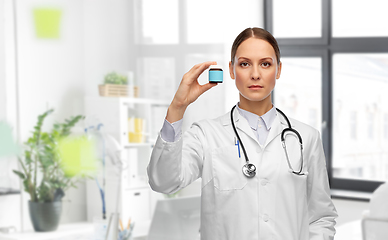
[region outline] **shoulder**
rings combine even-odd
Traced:
[[[193,126],[197,126],[201,128],[214,128],[223,127],[231,124],[230,113],[231,112],[228,112],[216,118],[212,119],[204,119],[193,123]]]
[[[193,123],[190,129],[186,132],[186,136],[191,136],[201,141],[204,148],[209,149],[213,149],[227,145],[232,143],[230,141],[233,139],[231,134],[232,134],[230,118],[230,113],[227,113],[219,117],[212,119],[204,119]]]
[[[198,135],[202,135],[205,139],[212,139],[210,140],[217,142],[218,140],[216,139],[226,138],[230,137],[228,131],[229,133],[228,128],[230,128],[231,124],[230,117],[230,112],[223,115],[213,119],[204,119],[193,123],[191,127],[190,131],[196,132]]]
[[[291,125],[301,134],[303,138],[310,139],[310,140],[318,138],[320,138],[320,133],[318,130],[311,126],[301,121],[291,118],[290,119]]]
[[[318,159],[323,159],[323,161],[317,161],[318,164],[323,165],[325,164],[324,158],[324,151],[320,132],[316,129],[311,126],[300,121],[294,119],[290,119],[291,122],[293,126],[293,128],[297,130],[301,136],[303,144],[303,148],[307,156],[313,157],[318,155]],[[310,158],[313,159],[315,158]]]

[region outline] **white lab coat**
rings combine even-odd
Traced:
[[[260,146],[258,141],[245,118],[239,115],[238,111],[234,111],[234,119],[236,128],[245,147],[250,160],[257,168],[257,175],[253,178],[248,178],[243,175],[242,170],[245,160],[242,150],[240,159],[235,141],[235,136],[231,123],[230,112],[214,120],[204,120],[193,124],[191,128],[178,140],[172,143],[166,142],[159,136],[153,150],[148,168],[149,184],[153,190],[169,194],[180,190],[198,178],[202,177],[201,210],[201,240],[208,240],[268,240],[326,240],[333,239],[335,232],[335,220],[337,214],[330,196],[325,159],[319,132],[311,127],[295,120],[290,119],[292,125],[301,135],[303,139],[304,171],[308,171],[308,176],[300,176],[290,173],[280,139],[281,131],[288,126],[285,120],[277,113],[264,146]],[[290,158],[295,170],[300,162],[300,149],[296,138],[287,136],[287,148]]]

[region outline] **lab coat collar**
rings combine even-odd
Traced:
[[[239,107],[237,103],[236,108],[239,111],[240,115],[247,119],[250,126],[253,130],[257,131],[258,126],[260,118],[263,123],[264,123],[264,127],[269,131],[271,128],[273,120],[274,120],[277,113],[277,112],[274,106],[268,111],[263,115],[261,116],[255,114],[240,108]]]
[[[266,140],[265,146],[267,145],[279,135],[280,135],[283,130],[284,129],[289,127],[287,122],[285,118],[279,113],[278,113],[275,118],[272,124],[271,129]],[[293,127],[294,127],[293,121],[289,118],[289,120],[292,128]]]
[[[273,121],[270,132],[266,140],[265,146],[267,145],[282,132],[283,129],[288,127],[287,121],[284,118],[280,113],[278,113]],[[236,110],[234,111],[233,112],[233,117],[236,128],[237,129],[238,128],[257,142],[258,142],[257,138],[255,137],[251,128],[247,120],[238,113],[240,112]],[[222,117],[221,121],[224,126],[231,125],[231,122],[230,111]],[[289,118],[292,127],[294,126],[293,121]]]
[[[253,132],[248,122],[244,117],[240,115],[238,110],[236,108],[233,112],[233,118],[236,129],[240,129],[242,131],[247,135],[253,139],[254,139],[257,143],[258,141]],[[231,125],[231,112],[229,111],[228,113],[224,115],[221,119],[222,124],[225,126]]]
[[[281,115],[278,111],[278,114],[277,115],[280,120],[278,121],[282,122],[280,123],[286,127],[284,128],[288,128],[288,124],[286,120],[283,116],[284,115]],[[288,117],[287,113],[285,113],[287,118],[289,119],[291,126],[292,127],[294,127],[294,124],[291,118]]]
[[[287,123],[285,124],[282,123],[279,117],[280,114],[277,114],[274,119],[272,125],[271,130],[270,130],[265,143],[265,147],[267,145],[279,135],[280,135],[283,129],[287,127]]]
[[[228,113],[224,115],[221,119],[222,124],[225,126],[226,126],[232,123],[231,122],[230,111]],[[278,113],[276,118],[272,121],[275,121],[273,122],[280,121],[281,124],[285,126],[283,127],[288,127],[287,121],[284,118],[280,113]],[[239,122],[240,121],[240,117],[244,119],[238,112],[239,111],[234,111],[233,116],[233,118],[235,122],[235,124]],[[294,125],[292,119],[289,118],[292,128]]]

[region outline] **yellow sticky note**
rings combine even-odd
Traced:
[[[35,30],[37,38],[58,39],[60,36],[60,23],[61,19],[62,11],[58,9],[42,8],[38,8],[33,10],[33,13],[35,25]]]
[[[63,168],[65,175],[71,177],[81,173],[85,173],[86,172],[90,174],[95,172],[97,168],[97,156],[95,150],[95,142],[83,136],[81,137],[69,137],[61,140],[58,144],[58,148],[59,154],[61,158]]]
[[[19,147],[14,140],[12,134],[12,129],[9,125],[4,122],[0,121],[0,157],[14,155],[18,154],[20,152],[20,148]]]

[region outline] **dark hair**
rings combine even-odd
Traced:
[[[278,44],[276,40],[271,33],[261,28],[253,27],[255,28],[247,28],[238,35],[234,41],[231,50],[231,60],[232,64],[234,63],[234,59],[238,48],[242,42],[243,42],[249,38],[253,37],[254,38],[261,39],[267,41],[273,48],[274,49],[278,65],[280,62],[280,52]]]

